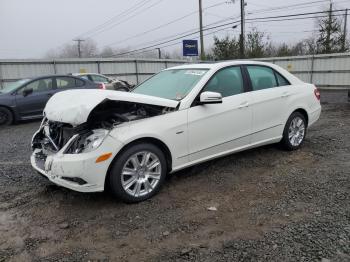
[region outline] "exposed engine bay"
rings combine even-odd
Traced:
[[[59,151],[64,147],[66,147],[64,153],[73,154],[88,152],[99,146],[110,130],[123,123],[147,118],[172,112],[177,110],[176,108],[172,108],[161,106],[138,103],[130,102],[109,100],[107,99],[96,106],[90,113],[86,122],[76,126],[70,124],[53,121],[44,118],[40,128],[34,136],[32,142],[32,149],[42,149],[44,155],[48,155],[53,154]],[[69,145],[66,144],[70,141]]]

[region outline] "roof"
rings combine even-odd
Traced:
[[[247,65],[251,64],[258,65],[263,65],[268,66],[272,68],[283,75],[283,76],[287,78],[288,81],[294,84],[298,84],[303,83],[302,81],[290,73],[288,71],[277,65],[272,63],[265,62],[250,60],[233,60],[229,61],[226,61],[214,63],[187,64],[166,69],[164,70],[175,69],[206,69],[214,71],[214,72],[218,70],[228,66],[241,65]]]
[[[167,69],[191,69],[195,68],[200,69],[219,69],[219,68],[228,66],[233,65],[252,64],[256,64],[263,65],[273,66],[273,64],[265,62],[250,60],[232,60],[228,61],[225,61],[213,63],[206,63],[192,64],[188,64],[172,67]]]

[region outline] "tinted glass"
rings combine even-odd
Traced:
[[[259,90],[266,89],[278,86],[274,72],[271,68],[262,66],[247,66],[248,73],[249,73],[252,84],[252,87],[254,91]]]
[[[86,80],[90,80],[87,75],[82,75],[84,76],[77,76],[79,77]]]
[[[23,90],[33,89],[33,93],[42,92],[47,91],[52,89],[52,79],[50,78],[46,78],[48,79],[42,79],[34,81],[30,83],[23,88],[22,87],[21,92],[25,91]]]
[[[23,80],[19,80],[14,82],[6,83],[5,87],[2,89],[0,89],[0,93],[9,93],[16,90],[18,88],[22,85],[31,80],[29,79],[21,79]]]
[[[77,79],[75,79],[75,86],[77,87],[81,87],[85,85],[84,81]]]
[[[132,92],[153,96],[170,99],[176,100],[180,100],[184,98],[192,89],[205,74],[209,69],[172,69],[170,70],[166,70],[159,73],[152,77],[135,88]]]
[[[57,88],[61,89],[66,88],[72,88],[76,87],[75,82],[76,79],[71,77],[58,77],[56,78]]]
[[[244,92],[243,81],[242,75],[241,72],[240,67],[229,67],[231,68],[226,68],[221,70],[214,75],[209,81],[204,88],[203,91],[208,91],[221,93],[222,97],[225,97],[234,95],[239,94]]]
[[[283,77],[279,74],[280,73],[275,72],[277,78],[278,84],[279,86],[283,86],[290,85],[290,83]]]
[[[95,82],[97,82],[108,83],[108,79],[104,77],[97,75],[91,75],[92,80]]]

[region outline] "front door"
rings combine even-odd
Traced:
[[[245,92],[245,84],[243,80],[241,69],[239,66],[232,66],[218,71],[208,82],[202,91],[209,91],[222,93],[223,103],[219,104],[194,105],[188,111],[189,148],[189,161],[204,160],[216,156],[227,153],[245,146],[249,145],[250,141],[250,134],[252,126],[252,115],[250,93]]]
[[[54,94],[53,83],[53,78],[41,78],[43,79],[36,80],[29,83],[19,90],[16,94],[16,102],[17,106],[20,116],[24,119],[28,119],[34,117],[42,116],[43,110],[46,104],[50,97]],[[30,93],[26,93],[29,89]]]

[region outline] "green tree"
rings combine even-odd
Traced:
[[[214,36],[214,46],[212,50],[212,54],[215,60],[222,60],[235,59],[239,58],[239,41],[235,38],[231,38],[228,36],[222,39],[217,38],[219,37]]]
[[[317,53],[333,53],[340,52],[342,48],[341,45],[342,45],[343,33],[341,27],[341,23],[339,19],[335,16],[333,16],[332,5],[328,11],[328,16],[324,18],[319,19],[318,24],[318,28],[317,49]]]
[[[266,56],[266,49],[268,45],[267,41],[265,40],[266,36],[264,32],[260,32],[257,28],[253,28],[252,31],[251,31],[247,34],[245,43],[246,57],[251,58],[257,58]]]

